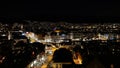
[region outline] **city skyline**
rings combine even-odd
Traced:
[[[120,6],[119,2],[107,1],[81,1],[77,2],[73,1],[61,2],[63,1],[52,2],[51,0],[49,1],[42,2],[38,1],[19,1],[11,3],[7,1],[9,3],[1,4],[0,9],[0,68],[54,68],[72,68],[70,67],[79,68],[120,68],[120,63],[118,63],[120,60],[120,45],[119,47],[120,41],[120,13],[119,6]]]

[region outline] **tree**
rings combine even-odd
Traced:
[[[68,49],[64,48],[59,48],[61,49],[56,50],[53,55],[53,59],[51,59],[55,62],[69,62],[74,63],[73,58],[72,60],[73,55],[72,54]]]

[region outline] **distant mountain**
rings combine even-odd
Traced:
[[[40,15],[36,16],[21,16],[17,15],[19,16],[8,16],[0,17],[0,22],[9,23],[18,22],[22,22],[20,23],[24,22],[24,20],[40,21],[57,22],[61,22],[60,21],[71,23],[119,23],[120,22],[120,18],[119,20],[120,17],[113,17],[106,16],[102,17],[92,16],[85,16],[87,17],[79,16],[61,16],[49,15],[51,16],[47,15],[42,15],[38,16]]]

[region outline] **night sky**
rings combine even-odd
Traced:
[[[28,19],[32,20],[49,21],[62,21],[75,22],[79,22],[77,23],[82,22],[120,22],[120,6],[119,2],[115,2],[111,1],[107,2],[98,1],[94,2],[88,1],[75,2],[71,1],[65,2],[57,1],[59,2],[53,2],[49,1],[45,2],[34,2],[31,1],[27,2],[8,3],[10,2],[6,3],[8,4],[3,4],[0,11],[1,11],[0,14],[0,20],[4,20],[2,19],[9,20],[19,20]]]

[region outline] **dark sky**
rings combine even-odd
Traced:
[[[3,4],[0,11],[2,12],[0,12],[0,16],[1,18],[14,19],[31,19],[38,20],[36,19],[43,20],[60,20],[71,21],[75,22],[73,21],[77,21],[79,22],[81,20],[90,21],[88,20],[96,21],[94,20],[101,21],[114,21],[112,22],[117,21],[115,22],[119,21],[120,15],[120,6],[119,2],[115,2],[111,1],[107,2],[97,1],[96,2],[88,1],[75,2],[71,1],[65,2],[53,2],[49,1],[45,2],[34,2],[30,1],[28,2],[24,2],[10,3],[8,2],[7,4]]]

